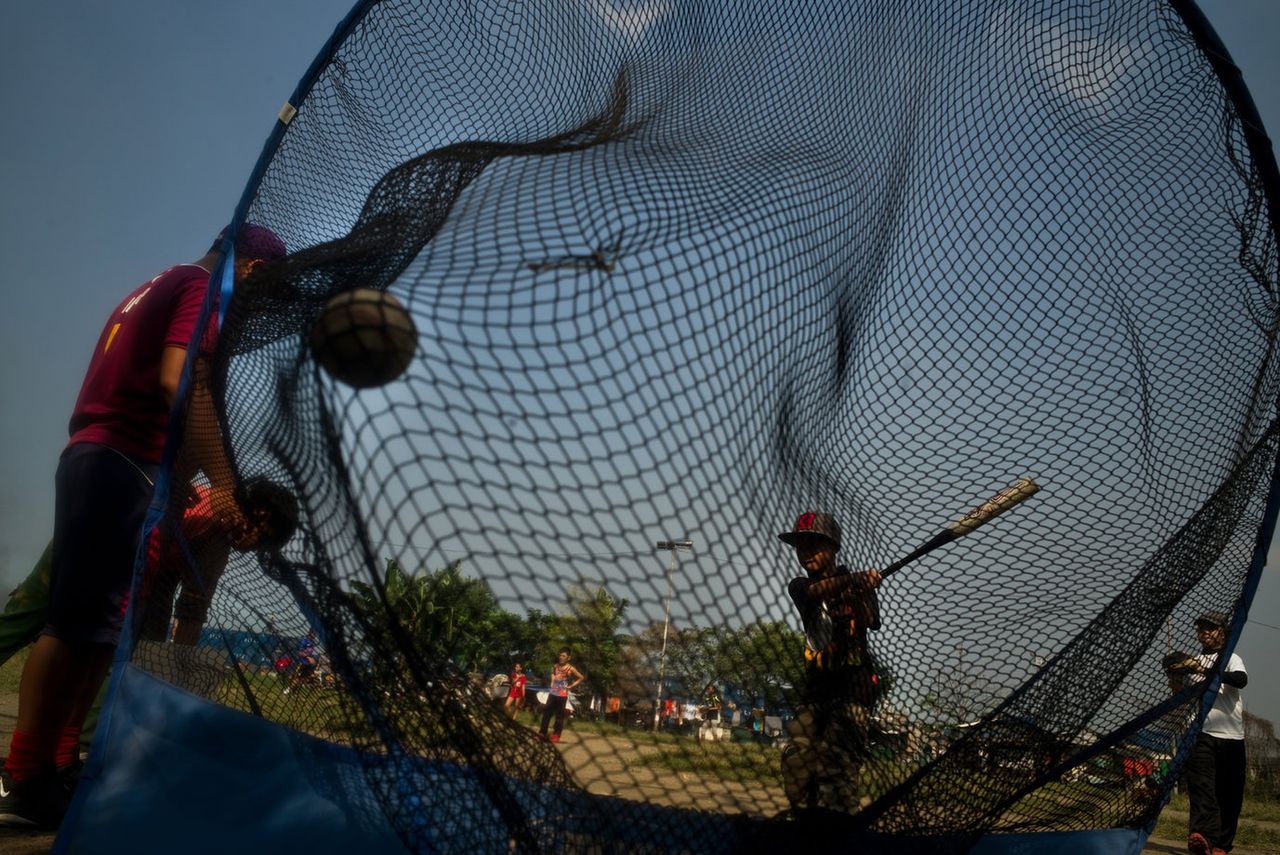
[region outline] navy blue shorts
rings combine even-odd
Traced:
[[[142,527],[152,496],[157,465],[140,462],[106,446],[79,442],[63,451],[55,477],[55,511],[49,613],[43,633],[67,642],[86,642],[114,645],[118,642],[130,591]]]

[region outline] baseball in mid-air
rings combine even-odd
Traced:
[[[390,293],[370,288],[356,288],[341,292],[329,299],[310,332],[309,343],[316,361],[336,380],[358,389],[372,388],[394,381],[408,368],[416,351],[417,330],[409,313],[398,299]]]

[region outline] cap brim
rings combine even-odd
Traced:
[[[778,538],[784,542],[793,546],[802,541],[816,538],[832,544],[838,547],[838,543],[826,535],[816,532],[800,532],[790,531],[779,534]]]

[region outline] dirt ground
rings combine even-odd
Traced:
[[[569,768],[575,770],[579,781],[588,792],[667,806],[688,807],[695,804],[701,809],[734,814],[775,815],[788,807],[782,788],[749,783],[716,780],[711,783],[692,773],[658,769],[633,763],[642,754],[657,751],[650,743],[642,745],[623,737],[570,732],[566,731],[559,748]]]
[[[616,737],[606,737],[589,733],[573,733],[570,729],[559,746],[570,768],[579,770],[579,779],[588,792],[606,794],[657,804],[687,806],[692,802],[703,809],[733,813],[774,814],[786,808],[785,797],[780,788],[718,780],[710,785],[691,774],[659,770],[634,764],[634,760],[652,747]],[[35,832],[0,828],[0,851],[8,855],[46,855],[52,848],[55,836],[52,832]],[[0,693],[0,746],[6,746],[16,718],[17,700],[15,693]],[[1186,852],[1185,842],[1152,837],[1143,851],[1144,855],[1172,855]],[[1236,847],[1232,855],[1265,855]],[[619,777],[630,780],[619,787]],[[616,775],[624,769],[626,776]]]

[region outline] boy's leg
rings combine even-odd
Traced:
[[[81,753],[86,753],[90,750],[92,737],[97,725],[108,688],[107,681],[104,679],[86,714],[81,728],[80,749]]]
[[[793,809],[813,808],[818,806],[819,766],[821,762],[821,724],[818,710],[812,706],[803,706],[798,708],[796,716],[788,726],[790,742],[782,752],[782,776],[786,795]]]
[[[835,708],[826,735],[827,750],[823,752],[824,774],[824,807],[850,813],[855,812],[860,808],[859,791],[861,766],[869,755],[869,738],[870,714],[867,707],[856,703],[844,703]]]
[[[567,697],[559,698],[558,708],[556,712],[556,722],[554,732],[554,736],[559,737],[562,733],[563,727],[568,714],[567,711]]]
[[[866,756],[868,712],[865,706],[844,702],[834,702],[830,705],[801,707],[789,728],[791,743],[783,752],[783,773],[784,787],[793,808],[821,808],[848,813],[856,812],[859,808],[858,791],[861,765]]]
[[[29,575],[10,595],[4,610],[0,615],[0,665],[19,651],[33,644],[47,623],[50,593],[52,541],[45,548]],[[105,684],[96,696],[87,713],[80,742],[81,752],[89,749],[91,735],[96,726],[105,692]]]
[[[553,713],[551,706],[552,701],[550,697],[544,707],[539,729],[540,735],[545,736]]]
[[[1243,803],[1246,773],[1245,741],[1222,739],[1217,744],[1216,793],[1219,808],[1220,826],[1218,838],[1212,842],[1229,852],[1232,848]]]
[[[135,610],[135,622],[137,637],[140,641],[151,641],[161,643],[168,641],[173,612],[173,603],[179,583],[179,569],[172,566],[159,566],[150,568],[141,588]]]
[[[206,537],[192,544],[195,566],[184,569],[181,592],[174,607],[173,614],[175,622],[173,636],[174,643],[193,646],[197,644],[201,632],[205,626],[215,590],[226,568],[230,555],[230,544],[224,540]]]
[[[564,700],[557,696],[549,694],[544,710],[541,722],[540,731],[541,735],[546,736],[549,725],[553,717],[556,717],[559,713],[559,703]]]
[[[114,648],[106,644],[69,643],[45,634],[37,640],[24,668],[19,688],[19,714],[15,729],[31,735],[37,742],[39,752],[50,765],[64,766],[78,757],[58,758],[56,752],[60,739],[69,738],[76,746],[72,751],[76,754],[92,732],[84,730],[87,714],[98,698],[111,662]]]
[[[118,639],[130,589],[141,529],[151,494],[151,480],[139,465],[109,448],[86,444],[67,448],[59,462],[55,480],[55,526],[51,568],[48,621],[28,658],[20,683],[18,716],[6,769],[17,782],[54,764],[54,749],[67,728],[78,729],[100,687]],[[23,746],[16,757],[13,748],[20,742]]]
[[[1214,737],[1202,734],[1197,739],[1186,762],[1184,773],[1187,785],[1190,811],[1189,820],[1189,836],[1201,835],[1207,842],[1216,841],[1220,832],[1220,816],[1216,792],[1215,755],[1212,744]]]
[[[26,579],[10,594],[0,618],[0,666],[14,655],[34,642],[47,623],[49,603],[52,545],[51,541],[46,547]]]

